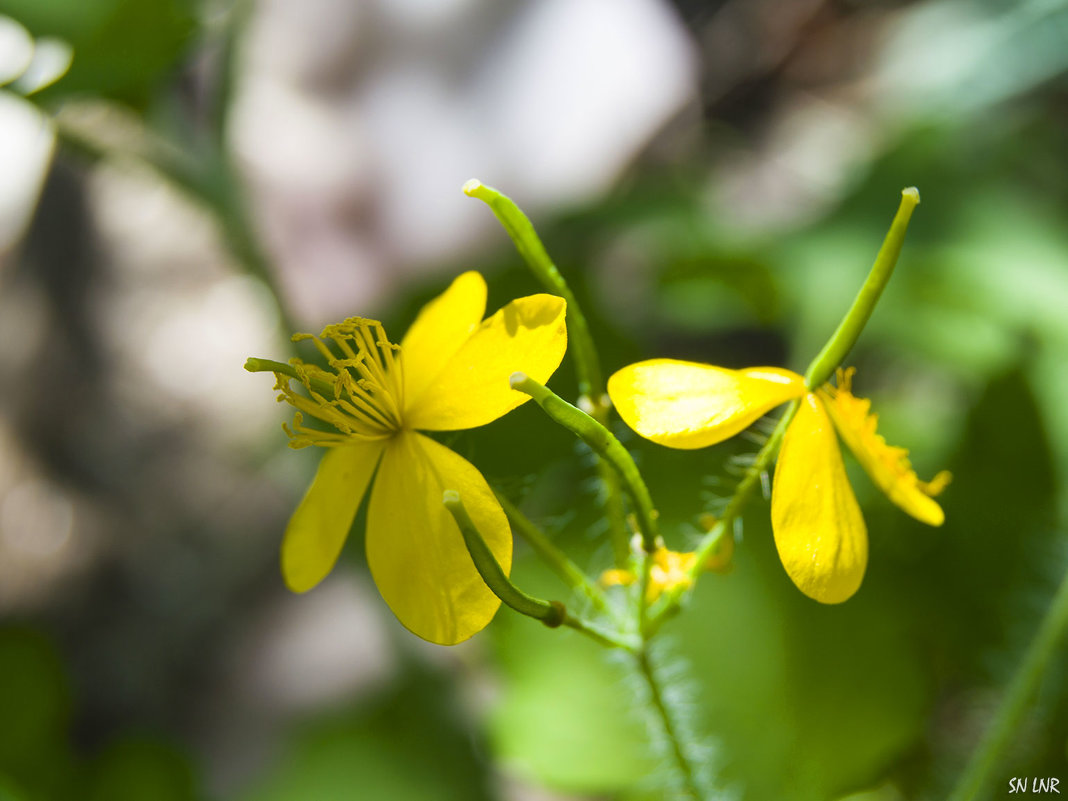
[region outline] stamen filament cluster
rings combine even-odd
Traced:
[[[290,383],[291,376],[277,372],[279,399],[297,408],[292,427],[284,426],[294,448],[337,445],[352,437],[363,440],[382,439],[391,436],[403,427],[403,376],[400,359],[393,354],[400,348],[389,341],[380,322],[360,317],[353,317],[325,327],[320,335],[295,334],[292,341],[311,340],[327,362],[329,370],[295,359],[289,361],[308,395],[295,392]],[[304,414],[335,427],[337,432],[325,431],[303,425]],[[315,387],[332,386],[334,398],[328,398]],[[341,357],[327,344],[331,341]]]

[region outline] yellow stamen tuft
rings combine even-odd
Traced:
[[[289,360],[306,394],[295,392],[290,383],[291,376],[277,373],[279,397],[297,410],[292,428],[286,427],[293,448],[311,445],[329,446],[341,444],[348,439],[373,440],[391,436],[402,428],[403,380],[399,361],[393,356],[400,348],[388,340],[380,321],[354,317],[339,323],[326,326],[319,337],[309,334],[294,334],[293,341],[311,340],[327,362],[328,369],[296,359]],[[335,433],[303,426],[301,413],[333,426]],[[325,341],[331,341],[340,356]]]
[[[871,400],[855,397],[851,391],[852,378],[856,368],[838,369],[837,371],[837,387],[825,385],[818,393],[834,423],[839,434],[872,479],[895,504],[920,521],[933,525],[941,525],[945,517],[940,506],[930,498],[940,493],[951,480],[951,473],[943,470],[928,483],[919,479],[910,462],[907,449],[889,445],[877,431],[878,416],[870,411]]]
[[[647,602],[655,601],[663,592],[680,587],[690,587],[693,583],[691,572],[695,564],[696,554],[691,552],[682,553],[671,551],[662,546],[653,551],[650,569],[650,579],[646,594]],[[611,569],[603,572],[598,583],[606,587],[631,585],[638,580],[634,571],[623,569]]]
[[[653,564],[650,570],[650,581],[647,593],[647,600],[651,602],[656,600],[663,592],[681,587],[688,588],[692,586],[693,580],[691,573],[696,561],[696,554],[692,552],[674,552],[662,547],[653,552]]]

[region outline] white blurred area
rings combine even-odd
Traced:
[[[21,611],[47,601],[49,595],[61,581],[69,580],[88,565],[97,551],[100,517],[95,505],[51,481],[19,448],[9,427],[0,418],[0,612]]]
[[[25,227],[31,214],[51,159],[54,145],[54,130],[47,117],[20,95],[28,95],[47,86],[60,78],[70,66],[72,55],[71,48],[61,41],[49,38],[35,40],[23,26],[11,18],[0,15],[0,176],[4,176],[0,183],[0,264]],[[13,91],[4,91],[4,86],[10,86]]]
[[[4,176],[0,184],[0,265],[25,228],[33,209],[51,159],[54,143],[54,132],[48,120],[25,99],[0,89],[0,175]]]
[[[475,177],[510,194],[529,212],[591,201],[609,189],[638,152],[680,110],[696,101],[696,54],[674,13],[660,0],[546,0],[510,4],[505,8],[492,0],[379,0],[365,3],[325,0],[296,4],[282,0],[262,0],[247,40],[231,141],[254,190],[261,225],[297,319],[315,325],[379,303],[408,276],[459,257],[501,237],[488,210],[461,194],[462,183]]]

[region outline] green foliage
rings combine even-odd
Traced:
[[[86,797],[87,801],[142,801],[147,798],[156,801],[194,801],[199,798],[197,783],[188,758],[181,750],[150,738],[129,738],[111,743],[98,758],[92,770]]]
[[[572,792],[600,793],[621,791],[639,783],[653,769],[645,744],[642,710],[637,708],[624,680],[625,671],[608,661],[600,648],[569,632],[552,631],[523,619],[504,618],[495,629],[495,642],[504,683],[501,697],[490,718],[495,752],[521,775],[548,786]]]
[[[196,5],[192,0],[0,0],[0,12],[20,21],[35,37],[50,36],[62,38],[73,47],[74,57],[70,70],[61,81],[45,92],[46,97],[55,98],[70,95],[102,96],[122,101],[139,108],[146,105],[164,79],[175,70],[178,58],[189,48],[196,30],[194,12]]]
[[[285,759],[277,763],[252,789],[240,795],[240,801],[296,801],[300,799],[329,799],[333,801],[362,801],[370,797],[402,801],[487,801],[491,798],[485,774],[472,745],[472,734],[458,715],[446,677],[421,670],[405,677],[390,693],[383,694],[370,708],[342,710],[321,720],[308,722],[294,739]]]
[[[0,722],[0,776],[8,775],[12,787],[32,788],[45,799],[59,799],[63,797],[62,789],[70,777],[71,767],[67,753],[67,729],[70,718],[70,702],[65,669],[52,643],[38,632],[25,628],[3,627],[0,632]]]

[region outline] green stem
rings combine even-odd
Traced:
[[[805,375],[806,388],[815,389],[827,382],[835,369],[840,365],[855,343],[871,315],[873,310],[895,267],[913,210],[920,202],[919,191],[914,187],[903,189],[901,203],[867,279],[857,295],[850,309],[831,338],[810,365]]]
[[[678,772],[685,798],[700,801],[703,797],[698,785],[697,772],[686,752],[678,726],[667,705],[655,671],[649,658],[647,649],[643,648],[635,657],[639,673],[642,677],[648,690],[650,703],[656,714],[670,747],[672,760]]]
[[[443,503],[458,525],[474,565],[488,587],[505,605],[522,614],[538,620],[550,628],[565,626],[579,632],[606,647],[617,648],[633,652],[638,646],[637,640],[604,629],[570,614],[562,602],[538,599],[522,591],[509,580],[465,508],[459,494],[451,489],[443,492]]]
[[[603,592],[587,578],[585,573],[503,494],[495,492],[497,498],[515,530],[534,550],[571,588],[584,596],[594,607],[603,612],[609,612],[610,608]]]
[[[490,590],[505,604],[520,613],[539,620],[549,627],[556,627],[562,624],[567,612],[561,603],[541,600],[527,594],[511,583],[469,515],[458,493],[452,490],[446,490],[443,495],[443,502],[457,524],[476,568]]]
[[[585,316],[571,289],[550,257],[529,219],[510,198],[473,178],[463,186],[465,194],[483,201],[492,211],[537,279],[551,292],[564,298],[567,304],[568,330],[570,349],[573,354],[580,398],[579,406],[584,407],[597,422],[607,426],[610,407],[598,354]],[[629,558],[628,535],[618,481],[611,468],[599,459],[598,477],[605,489],[605,508],[616,565],[624,568]]]
[[[473,178],[463,185],[464,193],[485,202],[497,218],[536,277],[552,292],[564,298],[567,302],[568,334],[575,361],[580,395],[588,399],[594,409],[590,414],[601,422],[605,422],[595,411],[608,408],[603,399],[604,387],[602,372],[596,350],[585,317],[570,288],[549,256],[529,219],[510,198]]]
[[[658,534],[657,519],[658,514],[653,506],[648,490],[630,454],[608,429],[588,414],[562,399],[546,387],[518,371],[510,379],[511,387],[532,397],[551,419],[574,433],[617,471],[632,500],[645,551],[651,554],[655,548]]]
[[[741,513],[756,489],[761,486],[761,475],[769,469],[777,453],[784,435],[798,408],[800,402],[795,400],[789,404],[769,437],[746,472],[716,526],[704,537],[696,550],[698,563],[703,565],[718,547],[719,540],[724,532],[717,532],[716,528],[732,526],[733,522]],[[695,575],[697,568],[695,564]]]
[[[1068,572],[1066,572],[1038,630],[1023,658],[988,729],[950,796],[948,801],[972,801],[989,795],[994,771],[1003,760],[1018,728],[1037,693],[1046,669],[1068,630]]]
[[[630,557],[629,539],[627,532],[626,517],[618,478],[612,467],[603,458],[598,458],[597,463],[598,480],[604,489],[604,504],[610,540],[616,567],[626,566]],[[597,420],[604,426],[605,421]]]
[[[635,637],[604,629],[604,628],[566,613],[562,625],[571,628],[605,647],[616,648],[631,653],[636,653],[640,647],[640,641]]]

